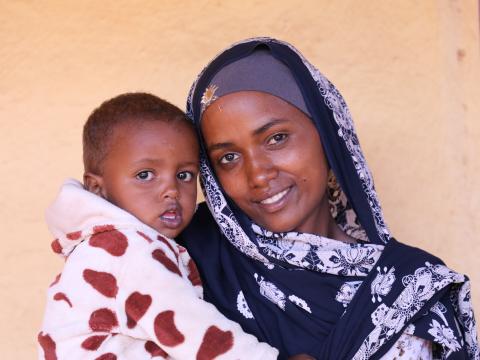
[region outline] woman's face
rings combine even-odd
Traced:
[[[201,127],[210,161],[223,188],[230,198],[256,223],[273,232],[297,231],[312,233],[321,233],[330,215],[326,191],[328,176],[328,167],[318,133],[313,123],[303,112],[279,98],[265,93],[253,91],[242,91],[223,96],[207,108],[202,117]]]

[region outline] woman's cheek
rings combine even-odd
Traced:
[[[245,192],[248,192],[248,187],[246,184],[246,178],[237,172],[237,173],[230,172],[219,177],[219,181],[222,186],[224,190],[231,199],[238,203],[242,201],[246,196]]]
[[[301,147],[297,146],[298,147],[290,147],[277,151],[272,158],[272,162],[278,166],[285,168],[296,168],[300,165],[300,161],[303,159],[306,154],[302,151]]]
[[[231,197],[232,195],[232,189],[234,189],[233,183],[235,183],[235,180],[233,176],[232,176],[227,172],[217,169],[216,168],[216,173],[221,186],[222,186],[225,192]]]

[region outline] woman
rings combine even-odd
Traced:
[[[290,45],[270,38],[256,38],[236,44],[219,55],[205,68],[193,86],[188,100],[187,111],[199,130],[203,156],[201,165],[202,181],[210,213],[204,205],[200,205],[194,220],[183,236],[184,243],[199,267],[205,287],[205,298],[216,305],[227,317],[240,323],[244,329],[281,350],[281,358],[298,353],[306,353],[318,359],[423,358],[441,357],[451,359],[480,358],[467,278],[445,267],[439,259],[421,250],[401,244],[392,237],[386,227],[370,173],[364,160],[347,106],[335,87]]]

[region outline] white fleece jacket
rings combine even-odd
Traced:
[[[39,358],[48,360],[59,359],[98,359],[102,360],[163,358],[170,359],[276,359],[279,351],[243,332],[239,325],[227,319],[213,305],[201,300],[201,282],[195,265],[184,248],[142,223],[132,215],[84,189],[78,181],[68,179],[63,186],[57,198],[47,211],[47,223],[55,239],[52,245],[53,250],[65,257],[65,266],[48,290],[46,310],[43,325],[38,337],[39,345]]]

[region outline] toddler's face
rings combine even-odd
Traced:
[[[123,124],[115,128],[111,146],[108,154],[103,164],[103,174],[101,178],[101,195],[111,202],[129,212],[135,216],[144,223],[170,238],[174,238],[184,229],[191,219],[195,212],[199,155],[197,139],[193,131],[184,124],[180,123],[169,123],[161,121],[143,121],[139,125]]]

